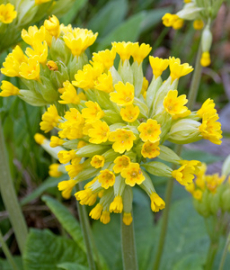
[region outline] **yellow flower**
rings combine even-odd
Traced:
[[[130,123],[135,121],[138,117],[140,112],[140,110],[138,106],[129,105],[129,106],[124,107],[126,108],[121,108],[120,112],[121,118],[122,116],[123,121],[127,122],[131,122]]]
[[[197,115],[202,118],[204,116],[202,115],[208,114],[212,115],[216,114],[215,104],[213,100],[209,98],[202,104],[202,107],[197,111]]]
[[[62,174],[62,172],[58,171],[58,169],[60,165],[61,164],[51,164],[49,167],[49,175],[52,177],[60,177]]]
[[[50,145],[52,148],[63,145],[63,144],[65,141],[56,136],[51,136]]]
[[[92,219],[98,220],[101,216],[103,208],[103,207],[99,202],[91,211],[89,214],[90,215]]]
[[[113,42],[112,45],[114,50],[115,48],[116,53],[119,54],[120,57],[122,61],[129,60],[130,57],[133,53],[134,45],[133,47],[134,43],[130,42],[126,42],[122,41],[124,42]]]
[[[134,60],[135,61],[139,64],[143,62],[144,58],[149,54],[152,48],[151,48],[149,44],[142,43],[140,46],[138,43],[134,43],[133,48],[132,56]]]
[[[123,209],[123,206],[122,197],[118,195],[118,196],[115,197],[113,201],[110,205],[109,210],[111,212],[118,213],[122,213]]]
[[[58,19],[55,15],[51,15],[53,16],[48,18],[50,19],[44,21],[44,26],[50,35],[55,37],[56,39],[59,35],[60,31],[60,24]]]
[[[27,56],[37,61],[42,64],[45,64],[47,59],[48,53],[48,47],[46,41],[42,42],[44,43],[37,43],[33,45],[33,49],[31,48],[27,48],[26,51]]]
[[[68,199],[72,196],[71,195],[72,190],[77,183],[77,182],[78,181],[74,180],[70,179],[72,180],[63,181],[58,184],[58,189],[63,192],[62,193],[63,198]]]
[[[149,141],[148,141],[144,143],[142,147],[141,153],[143,157],[148,158],[153,158],[157,157],[160,154],[159,141],[158,141],[154,143],[153,143]]]
[[[27,63],[28,59],[24,54],[21,48],[17,45],[12,52],[13,53],[8,54],[3,65],[4,68],[1,69],[1,73],[7,76],[11,77],[15,77],[20,76],[19,71],[20,64],[24,62]]]
[[[100,216],[100,221],[104,224],[108,224],[110,221],[110,215],[109,211],[102,211],[101,218]]]
[[[185,186],[185,188],[189,193],[193,193],[195,190],[195,186],[193,182],[190,183]]]
[[[145,99],[147,88],[148,90],[149,82],[144,76],[142,86],[141,93],[144,97]]]
[[[216,121],[219,119],[219,118],[217,114],[212,114],[206,113],[208,114],[204,114],[202,118],[202,123],[199,127],[199,129],[203,138],[208,140],[215,144],[221,145],[219,144],[223,143],[221,141],[222,135],[221,127],[221,123]]]
[[[176,170],[173,170],[172,173],[172,177],[174,177],[180,184],[185,186],[191,183],[194,178],[194,176],[195,170],[193,166],[189,166],[191,165],[184,163],[181,167]]]
[[[103,71],[103,67],[101,64],[95,63],[94,62],[94,66],[92,66],[89,64],[85,65],[83,68],[83,70],[78,70],[77,74],[75,76],[75,80],[77,81],[72,81],[72,84],[77,87],[81,88],[85,90],[92,89],[94,88],[95,81]]]
[[[160,124],[158,124],[156,120],[148,119],[146,123],[141,123],[138,128],[138,130],[140,133],[140,137],[144,142],[149,141],[153,143],[159,141],[160,139],[159,135],[161,134],[161,128]]]
[[[2,97],[7,97],[15,95],[18,95],[20,90],[11,83],[7,81],[4,81],[3,79],[1,87],[2,92],[1,90],[0,95]]]
[[[137,163],[132,163],[128,166],[129,167],[124,169],[121,171],[121,175],[124,179],[125,177],[125,183],[128,185],[133,187],[136,184],[140,185],[145,179],[145,178],[142,172],[139,164]]]
[[[172,25],[172,27],[176,30],[177,30],[183,27],[184,21],[184,20],[180,18],[176,18],[178,19],[174,21]]]
[[[117,92],[114,92],[110,93],[110,100],[116,103],[117,105],[122,106],[127,106],[132,104],[134,99],[134,86],[127,82],[125,85],[123,82],[119,81],[119,83],[114,86],[116,91]]]
[[[93,193],[93,191],[89,188],[84,189],[86,190],[82,190],[78,192],[77,192],[74,194],[77,200],[79,200],[81,205],[89,205],[89,206],[93,205],[96,201],[97,197],[97,193]]]
[[[85,29],[75,28],[72,32],[66,33],[63,37],[64,40],[66,45],[71,51],[74,56],[79,56],[90,46],[94,43],[97,37],[98,33],[92,34],[94,33],[90,30]]]
[[[123,129],[117,129],[117,130],[110,133],[109,140],[113,142],[112,148],[113,148],[115,152],[117,152],[121,154],[126,151],[129,151],[133,146],[133,142],[136,138],[132,131]]]
[[[35,0],[35,4],[38,5],[48,2],[53,1],[51,0]]]
[[[58,70],[58,66],[57,65],[54,61],[51,60],[47,62],[46,65],[49,69],[49,70],[56,71]]]
[[[85,105],[87,108],[82,109],[82,117],[86,119],[86,123],[91,123],[101,119],[104,115],[104,114],[103,110],[102,110],[97,102],[87,101],[85,104]]]
[[[123,156],[119,156],[114,160],[114,164],[115,164],[113,168],[113,170],[116,174],[121,172],[123,169],[127,168],[130,164],[130,158],[128,156],[122,155]]]
[[[84,141],[79,141],[77,145],[77,149],[79,149],[87,145],[88,144]]]
[[[179,79],[179,78],[188,74],[193,71],[193,68],[187,63],[181,64],[181,63],[180,59],[176,58],[176,60],[174,57],[170,57],[169,59],[170,75],[170,76],[173,82],[175,79]]]
[[[90,128],[88,132],[88,136],[90,137],[89,142],[96,144],[101,144],[102,142],[106,142],[108,140],[110,129],[109,131],[109,126],[105,123],[107,122],[103,122],[99,120],[93,123],[92,124],[92,128]]]
[[[92,58],[93,62],[98,62],[104,65],[105,68],[108,69],[113,66],[115,57],[116,57],[116,51],[114,49],[110,50],[106,49],[108,50],[100,51],[97,53],[94,52]]]
[[[17,16],[17,11],[14,10],[14,6],[12,4],[8,3],[9,4],[4,5],[6,4],[1,4],[0,7],[0,22],[5,23],[3,24],[8,24],[12,23],[12,22]]]
[[[40,124],[40,128],[46,133],[53,129],[55,127],[56,127],[60,119],[61,119],[55,106],[56,105],[51,105],[47,110],[42,116],[42,120]]]
[[[176,22],[179,18],[178,16],[174,14],[166,13],[162,18],[162,22],[166,27],[170,27],[172,26],[174,22]]]
[[[80,99],[74,86],[68,81],[67,81],[63,83],[64,88],[63,90],[63,94],[59,97],[63,100],[59,100],[59,103],[64,104],[78,104],[80,103]]]
[[[156,192],[152,192],[150,196],[151,202],[151,208],[153,212],[159,212],[159,210],[161,210],[165,208],[165,203],[159,196]]]
[[[196,190],[192,193],[193,197],[197,200],[201,200],[202,198],[203,192],[200,190],[198,189]]]
[[[204,23],[202,19],[196,19],[198,20],[194,20],[193,25],[193,26],[195,30],[199,30],[203,29],[204,25]]]
[[[39,30],[36,25],[34,26],[30,26],[27,31],[24,29],[22,30],[21,35],[22,38],[25,42],[33,47],[33,45],[39,44],[43,42],[45,39],[46,34],[46,30],[44,26],[41,26]]]
[[[106,189],[107,189],[112,186],[114,185],[115,181],[115,176],[109,169],[105,169],[105,170],[100,171],[100,173],[98,177],[98,182],[101,183],[101,186]]]
[[[68,173],[68,174],[70,178],[74,178],[84,169],[84,165],[83,164],[79,164],[79,163],[81,160],[81,158],[80,157],[76,157],[71,161],[71,165],[66,165],[65,168]]]
[[[37,143],[41,145],[43,144],[46,139],[45,136],[41,135],[43,134],[37,133],[34,135],[34,138],[36,142]]]
[[[157,78],[162,75],[163,71],[166,70],[169,64],[169,60],[167,59],[163,59],[156,57],[150,56],[149,59],[150,65],[151,65],[154,77]]]
[[[97,79],[97,80],[94,81],[95,87],[95,89],[108,93],[113,92],[114,90],[113,84],[113,80],[112,76],[110,72],[107,73],[109,74],[104,73],[100,75]]]
[[[131,213],[128,213],[124,212],[123,215],[123,223],[128,226],[131,224],[133,219]]]
[[[201,57],[200,64],[204,67],[206,67],[210,65],[211,64],[210,53],[208,52],[203,52]]]
[[[59,151],[58,156],[60,163],[65,164],[69,162],[71,160],[76,157],[76,152],[73,150],[68,151],[64,150],[60,150],[62,151]]]
[[[100,168],[104,166],[105,160],[106,159],[102,156],[100,155],[97,155],[93,156],[93,157],[90,163],[92,166],[92,167],[96,168]]]
[[[165,109],[172,117],[174,119],[185,117],[191,114],[191,111],[185,106],[184,105],[189,101],[186,99],[186,95],[182,95],[178,97],[178,91],[176,90],[170,90],[167,95],[164,99],[163,104]]]
[[[28,80],[39,80],[40,76],[40,65],[38,61],[34,59],[28,59],[28,63],[22,63],[19,68],[19,72],[20,76]]]

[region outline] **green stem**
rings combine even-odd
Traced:
[[[165,200],[166,205],[164,210],[163,213],[161,230],[159,242],[157,252],[156,259],[153,268],[153,270],[158,270],[159,268],[163,252],[165,240],[167,232],[168,221],[169,215],[170,204],[173,190],[173,186],[174,182],[171,178],[168,182],[166,189]],[[188,104],[188,108],[191,109],[193,108],[197,95],[201,77],[202,66],[200,65],[201,51],[201,41],[200,43],[196,60],[195,67],[189,92],[188,99],[189,99]],[[176,154],[180,156],[182,149],[183,145],[177,145],[175,151]]]
[[[218,249],[218,243],[216,242],[211,242],[209,248],[206,260],[206,262],[204,270],[212,270],[213,263]]]
[[[3,132],[1,123],[1,119],[0,122],[0,176],[0,188],[4,204],[9,214],[9,217],[15,234],[19,248],[22,254],[24,249],[28,231],[24,217],[17,198],[12,178],[10,172],[9,163]]]
[[[18,270],[18,269],[17,265],[16,265],[12,255],[11,254],[9,250],[7,245],[6,244],[2,235],[1,230],[0,231],[0,243],[2,247],[4,253],[6,257],[8,262],[11,266],[13,270]]]
[[[138,270],[138,266],[136,252],[135,237],[134,230],[134,226],[133,222],[129,225],[128,226],[124,224],[122,218],[122,214],[121,216],[121,232],[122,250],[123,270]]]
[[[223,270],[225,261],[228,251],[228,249],[230,245],[230,233],[229,233],[227,238],[223,253],[221,259],[220,264],[218,270]]]
[[[80,205],[78,201],[77,204],[78,210],[80,222],[83,234],[83,236],[86,248],[86,252],[88,261],[89,267],[90,270],[96,270],[96,267],[93,256],[93,252],[91,244],[90,237],[91,236],[89,222],[85,206],[84,205]],[[76,190],[79,191],[81,190],[80,184],[76,185]]]

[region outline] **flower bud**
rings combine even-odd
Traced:
[[[209,52],[210,49],[212,44],[212,34],[210,30],[210,26],[208,24],[203,31],[202,33],[201,42],[202,48],[202,52]]]
[[[160,176],[171,177],[171,175],[172,169],[163,163],[154,161],[152,162],[150,162],[146,164],[143,164],[142,167],[144,167],[146,170],[147,171],[151,174],[155,175],[156,176]]]
[[[81,148],[76,151],[76,155],[80,157],[93,157],[95,155],[99,155],[103,153],[110,148],[108,146],[100,145],[87,145]]]
[[[160,155],[157,157],[165,161],[172,162],[170,163],[180,164],[180,162],[179,162],[181,159],[174,151],[167,147],[163,145],[160,145]]]
[[[39,93],[28,90],[20,90],[19,93],[19,97],[27,103],[33,106],[44,106],[49,104]]]
[[[224,211],[230,212],[230,188],[229,188],[224,191],[223,192],[221,198],[221,207],[223,210]]]
[[[204,8],[198,8],[195,3],[187,3],[189,4],[185,4],[182,10],[175,14],[182,19],[187,20],[193,20],[198,19],[200,11]]]
[[[204,217],[209,217],[211,213],[210,213],[208,196],[208,192],[205,191],[202,196],[202,200],[198,200],[194,199],[193,202],[194,206],[198,213]]]

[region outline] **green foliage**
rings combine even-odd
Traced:
[[[26,245],[25,251],[23,256],[24,266],[24,270],[56,270],[60,269],[58,266],[59,264],[68,262],[77,263],[84,266],[87,266],[87,260],[86,255],[79,246],[79,245],[72,240],[62,237],[54,235],[53,233],[47,230],[40,231],[38,230],[32,229],[29,234]]]
[[[58,268],[66,270],[89,270],[89,268],[84,266],[77,263],[61,263],[63,264],[59,264],[58,267]]]
[[[8,262],[7,260],[0,259],[0,269],[3,270],[12,270],[12,268]],[[17,264],[18,270],[22,270],[24,269],[23,266],[23,262],[21,257],[17,256],[16,256],[12,259],[14,259],[16,266]]]

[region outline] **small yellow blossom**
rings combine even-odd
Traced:
[[[53,1],[51,0],[35,0],[35,4],[38,5],[48,2]]]
[[[89,142],[96,144],[101,144],[99,143],[106,142],[108,140],[110,129],[109,131],[109,127],[106,122],[103,122],[99,120],[93,123],[92,124],[92,128],[90,128],[88,132],[88,136],[90,137]]]
[[[149,54],[152,48],[151,48],[149,44],[142,43],[140,46],[138,43],[135,43],[133,47],[132,58],[133,56],[134,61],[135,61],[139,64],[143,62],[144,58]]]
[[[3,79],[1,87],[2,92],[1,90],[0,95],[2,97],[7,97],[15,95],[18,95],[20,90],[18,89],[20,88],[18,88],[11,83],[7,81],[4,81]]]
[[[45,136],[39,133],[36,133],[34,136],[34,138],[36,142],[37,143],[41,145],[43,144],[46,139]]]
[[[133,146],[133,142],[136,138],[132,131],[123,129],[117,129],[117,130],[110,133],[109,140],[113,142],[112,148],[113,148],[115,152],[117,152],[121,154],[125,152],[125,151],[129,151]]]
[[[179,18],[178,16],[174,14],[166,13],[162,18],[162,22],[166,27],[170,27],[174,25],[172,24],[177,21]]]
[[[86,123],[91,123],[101,119],[104,115],[104,114],[103,110],[102,110],[97,102],[87,101],[85,104],[86,108],[82,109],[82,115],[84,119],[85,117]]]
[[[102,211],[101,218],[100,216],[100,221],[104,224],[108,224],[110,221],[110,212],[108,211]]]
[[[33,47],[33,45],[39,44],[43,42],[45,39],[46,34],[46,30],[44,26],[41,26],[39,30],[36,25],[34,26],[30,26],[27,31],[24,29],[22,30],[21,35],[22,38],[25,42]]]
[[[194,173],[195,173],[194,169],[190,166],[186,164],[185,164],[176,170],[173,170],[172,173],[172,177],[174,177],[180,184],[185,186],[191,183],[194,178]]]
[[[123,223],[128,226],[132,223],[133,219],[131,213],[128,213],[124,212],[123,215]]]
[[[47,62],[46,65],[49,69],[49,70],[56,71],[58,70],[58,66],[57,65],[54,61],[51,60]]]
[[[46,41],[42,42],[44,43],[38,43],[34,44],[33,49],[31,48],[27,48],[25,53],[26,53],[27,56],[37,61],[42,64],[45,64],[47,60],[48,52],[48,47]]]
[[[71,195],[72,190],[77,183],[77,182],[78,181],[74,180],[70,179],[72,180],[63,181],[58,184],[58,189],[63,192],[62,193],[63,198],[68,199],[72,196]]]
[[[71,160],[76,157],[76,152],[73,150],[68,151],[64,150],[60,150],[62,151],[59,151],[58,156],[60,163],[65,164],[69,162]]]
[[[63,37],[64,40],[66,45],[71,51],[74,56],[79,56],[90,46],[94,43],[97,37],[98,33],[92,34],[94,33],[90,30],[78,28],[75,28],[72,32],[66,33]]]
[[[87,145],[88,144],[84,141],[79,141],[77,145],[77,149],[79,149]]]
[[[152,192],[151,196],[150,194],[151,204],[151,208],[153,212],[159,212],[159,210],[161,210],[165,208],[165,203],[161,197],[160,199],[160,197],[156,192]]]
[[[112,186],[114,185],[115,181],[115,176],[109,169],[105,169],[105,170],[100,171],[100,173],[98,177],[98,182],[101,183],[101,186],[106,189],[107,189]]]
[[[179,78],[188,74],[193,71],[193,68],[187,63],[181,64],[181,63],[180,59],[176,58],[176,60],[174,57],[170,57],[169,59],[170,75],[170,76],[173,82],[175,79],[179,79]]]
[[[118,196],[115,197],[113,201],[110,205],[109,210],[111,212],[118,213],[122,213],[123,209],[123,206],[122,197],[118,195]]]
[[[28,59],[28,63],[22,63],[19,68],[19,72],[20,76],[28,80],[39,80],[40,76],[40,65],[38,61],[34,59]]]
[[[186,99],[186,95],[184,95],[178,96],[178,91],[176,90],[170,90],[167,95],[164,99],[163,104],[165,109],[172,117],[174,119],[182,118],[187,116],[191,114],[191,111],[185,106],[184,105],[189,101]]]
[[[121,108],[120,112],[121,118],[122,116],[123,121],[127,122],[131,122],[130,123],[135,121],[138,117],[140,112],[140,110],[138,106],[129,105],[129,106],[124,107],[126,108]]]
[[[116,103],[117,105],[122,106],[127,106],[132,104],[134,99],[134,86],[128,82],[125,84],[120,81],[119,83],[114,86],[116,91],[117,92],[114,92],[110,93],[110,100]]]
[[[204,23],[202,19],[196,19],[198,20],[194,20],[193,25],[193,26],[195,30],[199,30],[203,29],[204,25]]]
[[[143,144],[142,148],[141,153],[143,157],[148,158],[154,158],[158,156],[160,154],[159,141],[158,141],[154,143],[150,142],[151,141],[147,141]]]
[[[155,79],[162,75],[163,71],[166,70],[169,64],[169,60],[167,59],[163,59],[156,57],[150,56],[149,58],[150,64],[152,68],[153,74],[155,78]]]
[[[180,18],[176,18],[178,19],[174,21],[172,25],[173,29],[177,30],[183,27],[184,23],[184,20]]]
[[[90,215],[92,219],[96,220],[100,219],[102,213],[103,207],[99,202],[91,211],[89,214]]]
[[[50,19],[44,21],[44,26],[50,35],[55,37],[56,39],[59,35],[60,31],[60,24],[58,19],[55,15],[51,15],[53,16],[48,18]]]
[[[74,178],[84,169],[84,165],[83,164],[79,164],[79,163],[81,160],[81,158],[79,157],[75,157],[71,162],[71,164],[70,165],[66,165],[65,168],[70,178]]]
[[[113,66],[115,57],[116,57],[116,51],[114,49],[110,50],[106,49],[108,50],[100,51],[97,53],[93,53],[93,57],[92,58],[93,62],[98,62],[104,65],[105,68],[108,69]]]
[[[63,94],[59,97],[63,100],[59,100],[59,103],[62,104],[78,104],[80,103],[80,99],[74,86],[68,81],[67,81],[63,83],[64,88],[63,90]]]
[[[200,64],[204,67],[206,67],[210,65],[211,64],[210,53],[208,52],[203,52],[201,57]]]
[[[114,50],[115,48],[116,53],[119,54],[120,57],[122,61],[129,60],[130,56],[133,54],[134,46],[135,43],[130,42],[126,42],[122,41],[124,42],[113,42],[112,45]]]
[[[138,130],[140,133],[140,137],[144,142],[149,141],[153,143],[159,141],[160,139],[159,135],[161,134],[161,128],[160,124],[158,124],[156,120],[148,119],[146,123],[141,123],[138,128]]]
[[[113,168],[113,170],[116,174],[121,172],[123,169],[127,168],[130,164],[130,158],[128,156],[122,155],[123,156],[119,156],[114,160],[114,164],[115,164]]]
[[[185,188],[189,193],[193,193],[195,190],[195,186],[194,182],[192,182],[190,183],[185,186]]]
[[[202,107],[197,111],[197,115],[202,118],[205,114],[209,114],[212,115],[216,114],[215,104],[213,100],[209,98],[202,104]]]
[[[63,145],[63,144],[65,141],[56,136],[51,136],[50,143],[50,145],[52,148]]]
[[[96,168],[100,168],[104,166],[105,160],[106,159],[102,156],[100,155],[97,155],[93,156],[93,157],[90,163],[92,166],[92,167]]]
[[[142,86],[141,93],[145,99],[146,96],[146,92],[148,88],[149,84],[149,82],[144,76]]]
[[[140,185],[145,179],[145,178],[142,172],[139,164],[137,163],[132,163],[128,166],[129,167],[122,170],[121,175],[124,179],[125,177],[125,183],[130,186],[132,187],[136,184]]]
[[[62,172],[58,171],[58,169],[60,165],[61,164],[51,164],[49,167],[49,175],[52,177],[60,177],[62,174]]]
[[[74,194],[77,200],[79,200],[81,205],[89,205],[89,206],[93,205],[96,201],[97,197],[97,193],[93,193],[93,191],[89,188],[84,189],[86,190],[82,190],[78,192],[77,192]]]
[[[51,105],[47,110],[42,116],[42,120],[40,124],[40,128],[46,133],[50,131],[55,127],[56,127],[60,119],[60,115],[59,117],[57,109],[55,106],[56,105]]]
[[[200,190],[198,189],[196,190],[192,193],[193,197],[197,200],[201,200],[202,198],[203,192]]]
[[[12,4],[8,3],[9,4],[4,5],[6,4],[1,4],[0,7],[0,22],[5,23],[3,24],[8,24],[12,23],[12,22],[17,16],[17,11],[14,10],[15,7]]]
[[[112,76],[110,72],[107,73],[109,74],[103,73],[97,78],[98,79],[94,81],[95,85],[95,89],[108,93],[113,92],[114,90],[113,84],[113,80]]]

